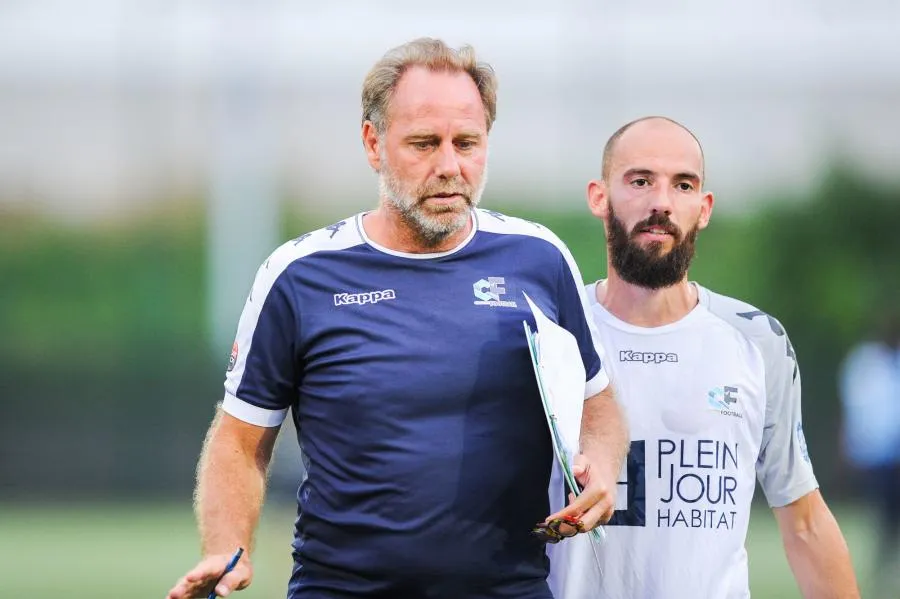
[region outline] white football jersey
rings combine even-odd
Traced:
[[[699,286],[699,304],[687,315],[675,323],[649,329],[622,322],[596,302],[595,283],[586,288],[607,360],[607,368],[627,417],[632,445],[617,488],[617,510],[606,530],[607,538],[595,553],[586,534],[547,547],[551,562],[550,582],[556,599],[733,599],[749,597],[747,557],[744,545],[757,477],[771,507],[784,506],[818,488],[802,433],[799,372],[794,352],[783,327],[775,319],[745,303],[709,291]]]

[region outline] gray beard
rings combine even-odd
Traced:
[[[441,212],[428,211],[419,199],[405,192],[394,176],[387,161],[382,157],[383,166],[379,176],[379,196],[392,207],[425,247],[436,247],[448,238],[466,227],[471,209],[477,207],[480,202],[487,179],[487,167],[477,188],[469,197],[468,210],[458,211],[452,208]]]

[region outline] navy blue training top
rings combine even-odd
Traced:
[[[608,385],[580,274],[567,248],[552,232],[534,223],[481,209],[473,211],[473,233],[453,251],[431,254],[402,254],[377,245],[364,234],[362,213],[281,245],[260,268],[241,316],[225,384],[224,410],[237,418],[261,426],[278,426],[291,408],[308,475],[299,488],[290,597],[397,596],[436,597],[545,597],[548,566],[544,545],[530,535],[531,527],[549,514],[548,489],[553,451],[523,331],[523,321],[536,326],[523,292],[553,321],[570,331],[577,339],[587,375],[585,398],[594,395]]]

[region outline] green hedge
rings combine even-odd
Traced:
[[[190,482],[192,461],[212,405],[219,395],[225,355],[210,359],[206,342],[204,224],[199,210],[98,229],[50,225],[37,219],[5,217],[0,224],[0,384],[8,417],[0,423],[0,454],[13,455],[23,443],[36,454],[25,472],[0,466],[0,479],[17,480],[26,487],[62,475],[77,484],[111,445],[121,444],[121,455],[143,456],[158,435],[181,436],[161,451],[169,458],[145,463],[147,480]],[[734,295],[779,318],[791,335],[803,373],[807,435],[822,477],[835,479],[839,406],[835,386],[838,363],[850,345],[861,337],[882,303],[900,298],[900,187],[873,185],[868,179],[838,172],[823,178],[821,187],[808,197],[773,198],[752,216],[739,219],[716,214],[710,228],[701,233],[692,278],[719,292]],[[602,226],[585,211],[560,212],[527,210],[488,198],[489,207],[544,223],[569,245],[587,281],[604,276],[605,260]],[[54,431],[56,445],[68,444],[81,452],[78,468],[63,467],[46,447],[41,426]],[[331,222],[287,214],[284,227],[285,239]],[[126,470],[132,459],[115,461],[121,473],[96,486],[134,488],[133,474]],[[78,440],[96,430],[104,430],[109,442],[92,449],[78,449]],[[35,405],[46,409],[43,422],[33,419]],[[53,414],[69,419],[62,423],[53,420]]]

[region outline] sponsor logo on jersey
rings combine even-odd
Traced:
[[[340,306],[358,304],[358,305],[373,304],[386,300],[391,300],[396,299],[396,293],[392,288],[386,290],[365,292],[359,293],[340,293],[334,294],[334,302],[335,306]]]
[[[656,352],[637,352],[630,350],[620,350],[619,358],[621,362],[641,362],[647,364],[658,364],[667,362],[674,363],[678,363],[678,355],[674,353]]]
[[[473,289],[475,298],[474,304],[493,307],[517,307],[516,301],[511,300],[504,300],[500,297],[506,294],[506,290],[503,286],[506,280],[502,277],[487,277],[489,278],[477,280],[473,285]]]
[[[708,392],[707,399],[709,409],[720,413],[726,416],[730,416],[738,418],[743,418],[742,413],[738,411],[738,395],[739,391],[736,386],[727,386],[715,387]]]
[[[736,516],[749,507],[749,500],[739,493],[740,470],[739,449],[737,442],[714,439],[658,439],[656,464],[650,465],[651,471],[662,484],[662,493],[656,506],[656,525],[660,528],[697,528],[719,530],[733,530],[739,521]]]

